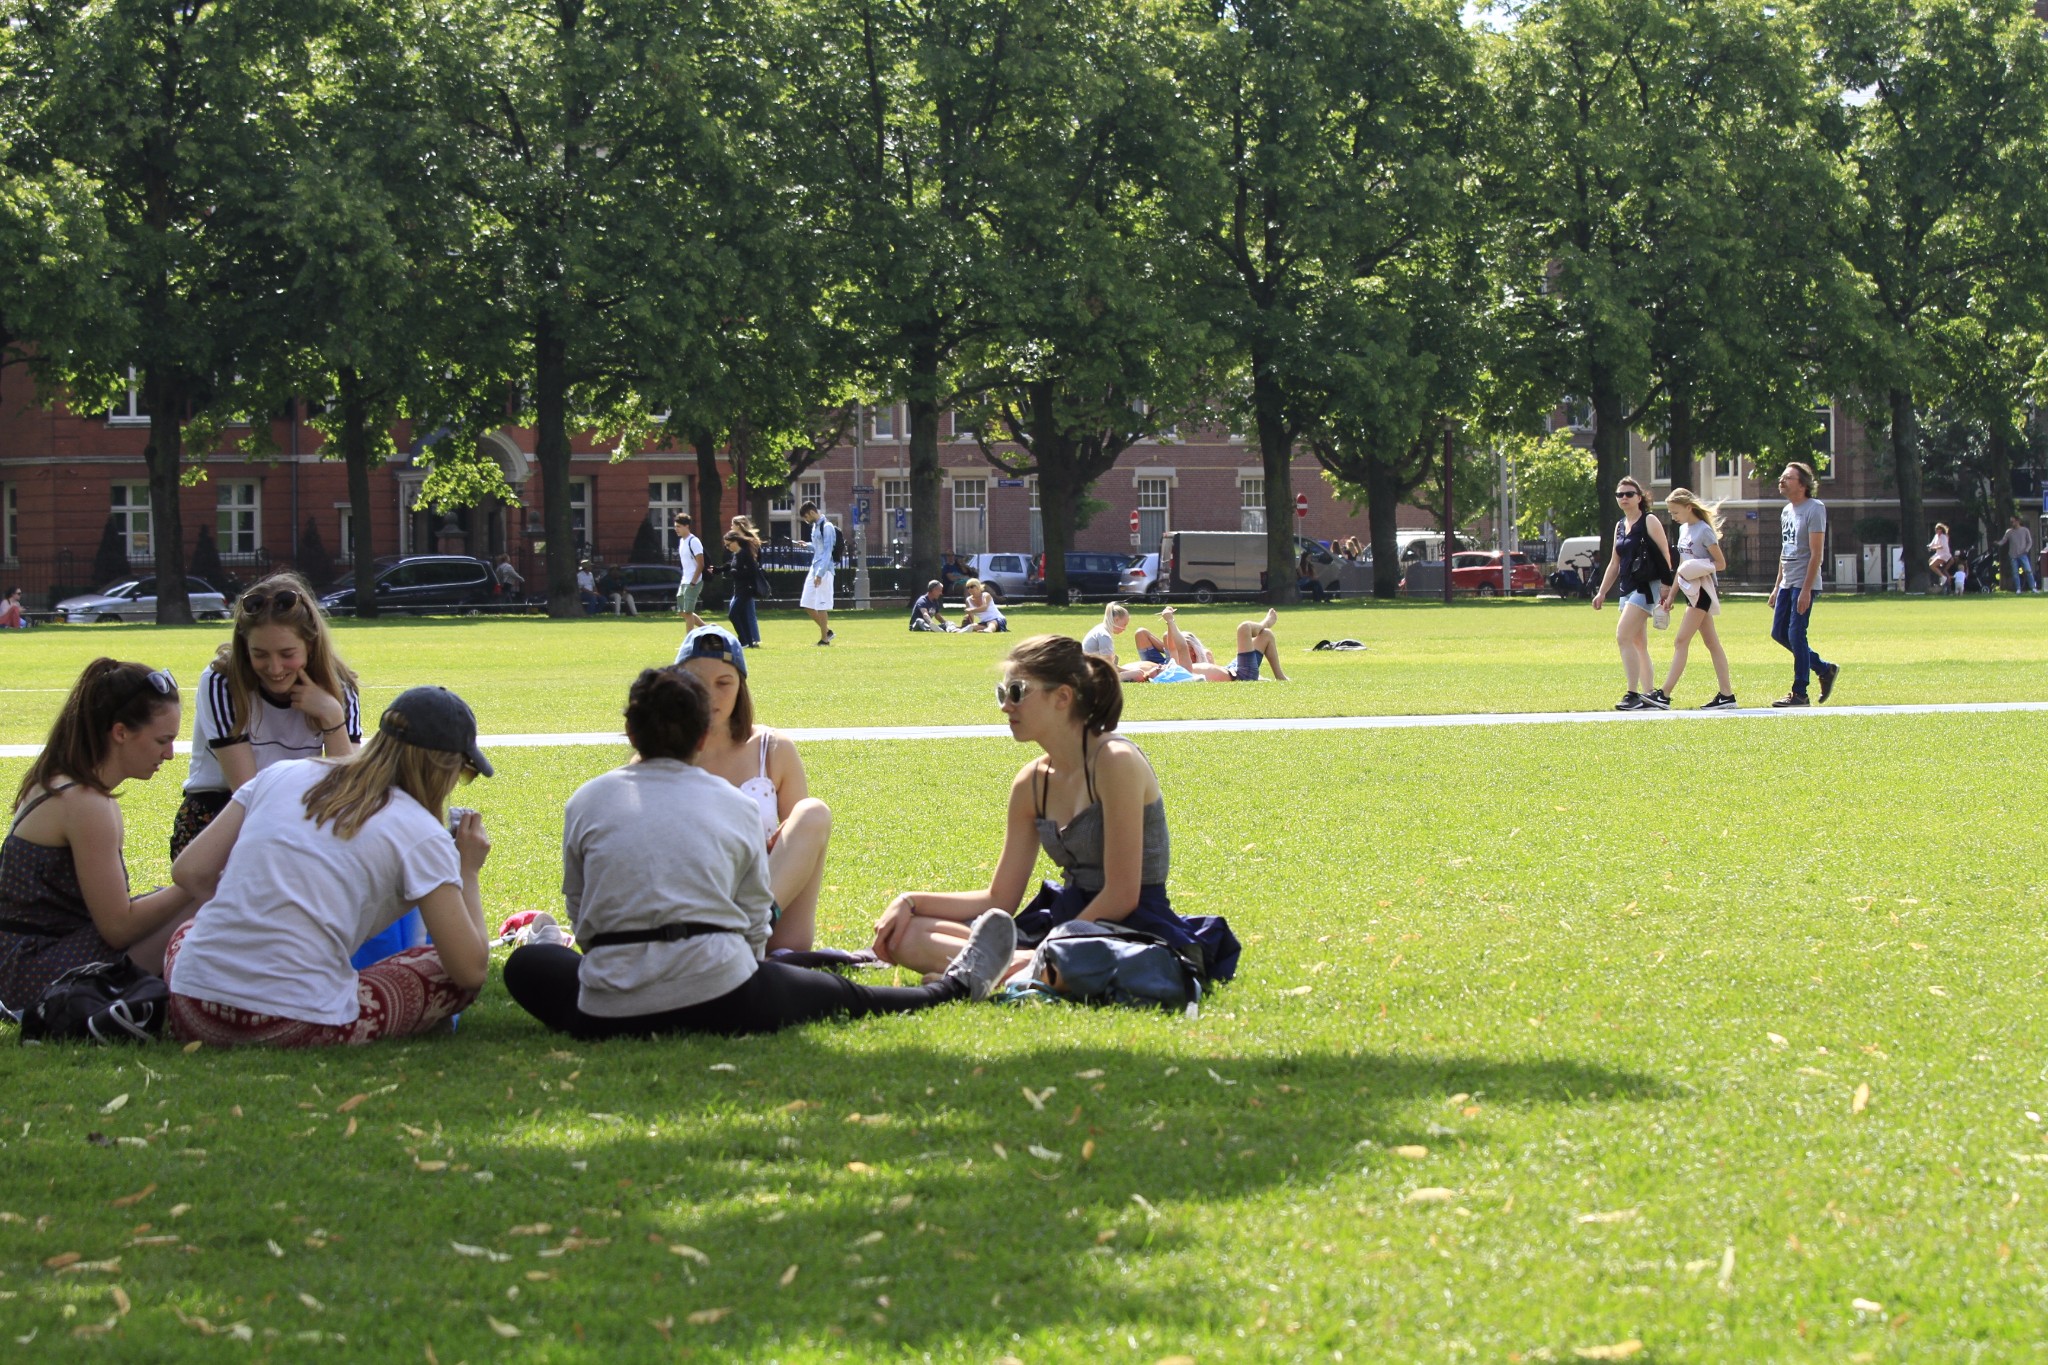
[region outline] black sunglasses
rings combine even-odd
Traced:
[[[1617,490],[1615,495],[1617,499],[1624,498],[1635,498],[1641,495],[1635,490],[1629,489]]]
[[[240,600],[242,615],[253,616],[267,611],[273,614],[280,614],[294,609],[301,602],[301,596],[296,591],[287,589],[270,594],[246,594]]]

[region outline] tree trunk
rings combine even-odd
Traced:
[[[1891,436],[1893,471],[1899,502],[1901,543],[1905,546],[1906,592],[1926,592],[1929,586],[1929,574],[1924,555],[1915,551],[1928,540],[1924,509],[1923,480],[1916,415],[1911,394],[1898,388],[1888,393],[1891,416]]]
[[[1060,430],[1052,387],[1049,383],[1031,397],[1034,421],[1033,452],[1037,466],[1044,565],[1044,587],[1049,605],[1066,606],[1071,601],[1064,560],[1073,543],[1078,491],[1075,475],[1075,442]]]
[[[1596,364],[1591,368],[1592,394],[1595,418],[1594,447],[1600,518],[1601,552],[1597,563],[1604,564],[1612,552],[1613,528],[1620,517],[1619,504],[1613,492],[1620,479],[1629,474],[1628,439],[1621,393],[1613,375],[1606,366]]]
[[[1283,397],[1269,358],[1253,348],[1253,404],[1263,470],[1268,565],[1265,601],[1274,606],[1298,601],[1297,556],[1294,543],[1294,500],[1291,480],[1292,442],[1285,418]]]
[[[1366,465],[1369,531],[1373,558],[1373,593],[1376,598],[1389,599],[1398,596],[1402,570],[1398,540],[1398,509],[1405,491],[1397,470],[1384,459],[1374,458]]]
[[[696,455],[698,498],[696,531],[708,554],[720,543],[726,528],[722,520],[723,479],[719,470],[715,439],[709,431],[700,431],[692,434],[691,443]]]
[[[182,545],[181,484],[183,396],[180,386],[152,369],[143,376],[143,387],[150,413],[150,437],[143,456],[149,473],[151,530],[156,580],[156,619],[158,624],[190,624],[193,619],[186,576],[186,557]]]
[[[576,547],[573,541],[570,501],[570,450],[567,426],[568,389],[566,344],[552,315],[543,309],[534,322],[535,357],[536,459],[541,475],[546,546],[547,614],[554,619],[579,616],[582,610],[576,587]]]
[[[373,549],[369,458],[367,432],[367,407],[362,395],[360,374],[346,367],[337,376],[342,419],[341,444],[350,499],[351,517],[350,552],[356,599],[355,612],[358,618],[375,618],[379,611],[374,591],[376,572]],[[409,513],[401,507],[401,518]]]
[[[1671,397],[1669,430],[1666,440],[1671,481],[1676,485],[1691,487],[1693,480],[1692,470],[1696,442],[1693,411],[1688,386],[1674,381]]]
[[[942,554],[940,507],[941,472],[938,447],[939,407],[932,397],[938,389],[939,357],[936,348],[920,347],[914,355],[911,376],[912,394],[907,401],[909,428],[908,462],[911,499],[911,576],[913,583],[939,577]]]

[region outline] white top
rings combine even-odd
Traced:
[[[1694,520],[1687,522],[1680,528],[1677,543],[1679,561],[1696,560],[1711,562],[1712,558],[1711,549],[1719,540],[1711,525],[1703,521]]]
[[[754,800],[760,810],[763,839],[772,835],[780,825],[778,792],[768,772],[768,759],[773,736],[772,732],[764,728],[761,736],[758,773],[739,785],[738,791]]]
[[[333,766],[323,761],[286,761],[267,768],[233,795],[246,814],[215,896],[202,907],[181,945],[171,986],[179,994],[263,1014],[325,1025],[347,1025],[359,1017],[358,976],[349,959],[356,950],[442,884],[462,885],[459,855],[449,830],[401,789],[348,840],[337,837],[333,821],[316,828],[303,805],[305,793]]]
[[[1085,653],[1102,657],[1114,663],[1117,658],[1113,635],[1106,625],[1098,624],[1083,637],[1082,646]]]
[[[233,725],[233,698],[226,673],[210,664],[201,675],[194,717],[192,751],[184,793],[229,791],[216,751],[245,736],[258,773],[280,762],[322,756],[324,740],[311,716],[269,696],[258,686],[252,697],[253,716],[243,725]],[[360,699],[353,690],[343,690],[344,728],[352,742],[361,743]]]
[[[577,574],[576,579],[580,592],[595,592],[595,577],[592,571],[585,569],[580,569]]]
[[[694,580],[698,575],[698,568],[703,559],[703,548],[701,540],[693,533],[682,536],[677,542],[677,552],[683,582],[688,583]]]
[[[1951,542],[1948,532],[1936,532],[1927,548],[1936,555],[1946,559],[1952,555]]]
[[[652,759],[614,769],[587,782],[570,798],[564,814],[563,891],[567,915],[586,952],[579,966],[579,1007],[600,1017],[626,1017],[673,1010],[715,999],[742,986],[755,972],[770,931],[773,910],[758,806],[725,779],[681,760]],[[589,942],[603,933],[651,929],[677,923],[709,924],[732,930],[673,941],[591,948]]]
[[[982,599],[984,605],[976,609],[976,619],[983,622],[991,622],[1002,621],[1006,619],[1003,614],[996,605],[992,594],[984,593]]]

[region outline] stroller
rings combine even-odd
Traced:
[[[1548,580],[1549,586],[1559,597],[1575,597],[1589,600],[1592,593],[1592,584],[1583,578],[1575,566],[1567,565],[1552,573]]]
[[[1962,593],[1981,593],[1993,594],[1997,592],[2001,574],[2000,556],[1994,548],[1980,551],[1958,550],[1950,569],[1952,576],[1960,570],[1963,575]]]

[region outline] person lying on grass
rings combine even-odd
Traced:
[[[730,633],[714,626],[689,632],[675,660],[703,683],[709,698],[710,716],[706,738],[695,760],[697,766],[724,779],[755,804],[766,851],[768,889],[782,912],[767,940],[766,950],[808,951],[813,945],[822,872],[831,835],[831,812],[823,802],[809,795],[805,767],[794,743],[755,723],[744,649]]]
[[[1020,642],[1008,655],[996,694],[1015,741],[1037,745],[1043,753],[1020,768],[1010,788],[1003,847],[990,886],[963,892],[905,892],[892,900],[876,923],[873,951],[885,961],[928,973],[944,967],[991,908],[1017,917],[1017,942],[1033,948],[1058,924],[1077,919],[1117,921],[1179,946],[1198,946],[1217,980],[1234,973],[1238,944],[1220,917],[1185,918],[1174,911],[1167,896],[1169,841],[1160,781],[1140,749],[1114,732],[1122,709],[1121,685],[1114,666],[1067,636],[1041,635]],[[1040,848],[1065,872],[1064,886],[1048,882],[1019,914]],[[1009,970],[1022,969],[1030,954],[1015,953]]]
[[[990,913],[962,929],[935,982],[914,987],[867,987],[828,973],[761,959],[777,916],[758,804],[697,762],[711,724],[711,703],[702,681],[684,665],[643,671],[629,690],[624,726],[637,760],[586,782],[569,800],[563,824],[563,889],[567,913],[583,953],[560,943],[560,926],[546,922],[503,964],[504,983],[512,998],[549,1028],[584,1040],[671,1033],[752,1034],[823,1019],[918,1011],[956,1000],[986,998],[1013,956],[1016,929],[1008,914]]]
[[[463,811],[451,834],[443,806],[459,782],[493,769],[478,747],[475,715],[456,694],[435,686],[402,692],[381,715],[377,732],[360,752],[343,759],[295,759],[266,768],[244,786],[173,864],[174,880],[203,905],[195,919],[174,936],[166,954],[172,1036],[215,1046],[258,1045],[293,1047],[358,1044],[434,1031],[477,999],[490,963],[478,879],[491,847],[478,814]],[[416,905],[432,941],[356,971],[351,955]]]
[[[175,886],[133,897],[123,860],[123,814],[112,793],[128,780],[147,781],[172,754],[181,723],[180,693],[170,672],[101,657],[88,664],[72,688],[41,751],[21,781],[0,858],[0,1004],[16,1014],[34,1006],[59,975],[87,963],[117,961],[125,955],[140,969],[161,976],[165,942],[189,917],[193,899]]]
[[[1270,608],[1261,620],[1240,622],[1235,632],[1237,656],[1231,666],[1218,666],[1210,653],[1193,634],[1178,629],[1175,607],[1167,606],[1160,612],[1167,632],[1163,638],[1142,627],[1135,634],[1141,660],[1162,667],[1173,663],[1206,681],[1258,681],[1261,661],[1270,665],[1275,681],[1288,681],[1279,661],[1276,633],[1277,613]]]

